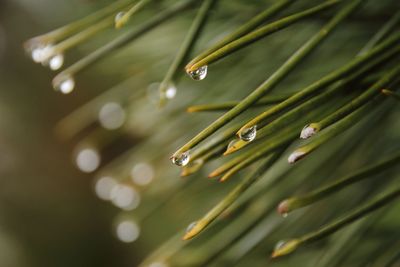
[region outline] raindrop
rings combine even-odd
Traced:
[[[133,188],[131,186],[123,185],[119,185],[115,186],[111,191],[110,196],[112,203],[119,208],[126,210],[132,210],[138,207],[140,203],[140,196],[138,192]]]
[[[49,44],[48,45],[44,45],[42,44],[31,48],[31,56],[32,60],[36,63],[44,63],[48,61],[54,53],[53,46]]]
[[[116,185],[117,187],[117,182],[114,178],[105,176],[107,177],[102,177],[96,181],[95,186],[95,191],[97,196],[101,199],[106,200],[110,200],[111,198],[111,192]]]
[[[66,77],[62,77],[62,79],[55,79],[53,83],[54,88],[64,94],[68,94],[72,92],[75,86],[75,82],[73,78],[70,76],[64,76]]]
[[[114,20],[116,24],[118,23],[121,18],[125,15],[125,12],[118,12],[115,17],[115,20]]]
[[[288,157],[288,161],[291,165],[292,164],[303,158],[305,155],[306,157],[306,153],[302,151],[295,151]]]
[[[175,165],[180,166],[184,166],[188,164],[190,160],[190,155],[189,151],[185,151],[187,152],[182,153],[179,155],[175,156],[175,154],[172,158],[172,161]]]
[[[282,240],[280,241],[276,244],[274,250],[276,250],[274,251],[279,250],[285,246],[287,242],[286,240]]]
[[[194,80],[202,80],[207,76],[207,72],[208,66],[206,65],[201,67],[196,70],[192,71],[189,72],[190,77]]]
[[[197,224],[197,222],[194,222],[190,223],[188,227],[186,229],[186,233],[189,233]]]
[[[177,93],[177,89],[173,83],[171,83],[164,87],[162,83],[152,83],[148,86],[147,90],[148,100],[155,105],[159,105],[162,100],[169,100],[173,99],[176,95]]]
[[[122,107],[119,103],[111,102],[109,102],[102,106],[99,112],[98,118],[101,125],[105,128],[111,130],[116,129],[120,127],[124,124],[126,118],[126,114]]]
[[[313,127],[309,124],[307,124],[302,130],[300,136],[301,139],[307,139],[312,136],[316,133],[316,128]]]
[[[250,142],[254,140],[256,136],[257,132],[257,127],[256,125],[249,128],[247,128],[241,131],[239,135],[240,135],[240,137],[243,141]]]
[[[94,149],[90,148],[86,148],[79,151],[76,158],[76,164],[79,169],[83,172],[88,173],[90,173],[96,170],[100,164],[100,156],[98,152]]]
[[[139,238],[140,234],[140,229],[136,222],[135,222],[131,220],[126,220],[119,223],[116,228],[116,234],[119,240],[126,243],[130,243],[133,242]]]
[[[151,165],[150,165],[146,163],[139,163],[135,165],[134,165],[131,171],[131,177],[134,183],[139,184],[137,185],[143,186],[147,185],[153,181],[154,177],[154,171]]]
[[[62,54],[58,54],[50,58],[49,63],[48,63],[51,70],[57,70],[61,68],[64,62],[64,56]]]

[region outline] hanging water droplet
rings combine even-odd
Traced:
[[[51,70],[57,70],[61,68],[64,62],[64,56],[62,54],[58,54],[50,58],[49,63],[48,63]]]
[[[189,72],[190,77],[194,80],[203,80],[207,75],[207,71],[208,67],[209,66],[205,65],[196,70],[192,71]]]
[[[247,128],[243,130],[239,133],[240,139],[244,140],[242,141],[250,142],[254,140],[256,136],[257,132],[257,127],[256,125],[249,128]]]
[[[45,45],[41,44],[43,45],[38,45],[33,48],[32,47],[31,54],[32,60],[36,63],[46,63],[52,56],[54,52],[53,46],[50,44]]]
[[[180,166],[184,166],[188,164],[190,160],[190,155],[189,151],[187,151],[179,155],[175,156],[175,154],[172,158],[172,161],[175,165]]]
[[[92,148],[86,148],[81,150],[80,150],[77,155],[75,161],[77,166],[81,171],[86,173],[90,173],[94,171],[99,167],[100,163],[101,160],[100,155],[96,149]]]
[[[123,125],[125,121],[126,117],[125,111],[124,110],[120,104],[115,102],[109,102],[102,106],[100,110],[98,115],[98,119],[101,125],[106,129],[112,130],[117,129]]]
[[[64,77],[56,77],[53,82],[53,87],[64,94],[68,94],[72,92],[75,86],[75,82],[73,78],[70,76],[66,76]]]
[[[186,229],[186,233],[192,232],[191,231],[197,224],[196,220],[195,222],[190,223],[188,227]]]
[[[167,99],[172,99],[176,96],[177,90],[177,88],[173,85],[175,84],[169,84],[169,85],[165,91],[164,94]]]
[[[115,206],[124,210],[132,210],[136,209],[139,205],[141,201],[141,198],[139,192],[132,187],[127,185],[120,184],[118,185],[113,187],[112,192],[111,190],[110,197],[112,202]]]
[[[118,12],[116,15],[114,20],[115,24],[118,24],[119,20],[121,20],[121,19],[125,14],[125,12]]]
[[[295,151],[288,157],[288,161],[291,165],[292,164],[303,158],[305,155],[306,157],[306,153],[302,151]]]
[[[114,187],[118,185],[116,180],[114,178],[107,176],[103,177],[102,177],[96,181],[95,186],[95,191],[97,196],[101,199],[106,200],[110,200],[111,198],[111,193]]]
[[[139,238],[140,234],[140,229],[138,225],[135,221],[131,220],[127,220],[120,222],[116,227],[116,234],[119,240],[126,243],[130,243],[133,242]]]
[[[285,246],[287,242],[286,240],[282,240],[278,242],[277,243],[274,248],[274,250],[279,250]]]

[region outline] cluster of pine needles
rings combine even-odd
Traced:
[[[77,165],[85,172],[97,171],[99,197],[110,200],[130,214],[137,206],[140,192],[144,208],[134,216],[141,225],[160,224],[152,217],[178,197],[190,207],[183,217],[187,219],[212,206],[205,214],[162,244],[143,260],[142,266],[156,267],[169,266],[257,266],[256,255],[264,255],[261,262],[265,263],[271,250],[271,258],[282,257],[316,241],[325,249],[308,246],[314,254],[300,253],[301,266],[346,266],[345,261],[358,254],[357,263],[349,266],[393,266],[400,258],[399,231],[379,241],[380,247],[363,248],[363,236],[378,229],[383,218],[392,211],[396,200],[400,195],[398,176],[400,153],[398,108],[400,96],[396,91],[400,85],[400,7],[396,1],[387,1],[390,14],[363,31],[370,35],[352,56],[330,68],[330,63],[349,46],[334,39],[336,31],[345,31],[348,24],[362,17],[367,20],[380,15],[365,11],[371,1],[355,0],[284,0],[255,3],[248,1],[186,0],[172,1],[138,0],[117,0],[102,9],[60,28],[26,41],[25,48],[34,61],[56,70],[62,68],[65,53],[113,27],[119,32],[113,39],[59,72],[53,80],[53,88],[65,94],[72,92],[76,84],[75,77],[99,61],[129,45],[152,30],[189,12],[192,16],[176,54],[168,59],[169,63],[161,82],[150,85],[156,96],[156,105],[167,113],[152,118],[140,113],[150,108],[137,109],[137,104],[150,106],[138,92],[132,92],[131,85],[137,86],[145,80],[140,72],[100,95],[62,120],[56,129],[64,139],[85,135],[77,146]],[[202,36],[207,36],[208,24],[221,12],[225,12],[223,19],[229,21],[234,15],[229,5],[248,6],[253,13],[223,35],[201,43]],[[290,49],[291,53],[254,88],[249,88],[260,64],[268,65],[273,56],[256,42],[266,44],[280,38],[282,49]],[[226,188],[190,178],[175,182],[173,170],[165,165],[154,171],[149,164],[140,163],[145,157],[155,165],[167,157],[172,148],[180,147],[171,155],[171,161],[181,168],[181,176],[205,176],[204,171],[212,168],[207,177],[226,182]],[[113,146],[127,132],[133,132],[137,139],[132,148],[100,167],[100,151]],[[175,96],[184,95],[185,87],[179,82],[185,71],[196,83],[207,97],[194,97],[180,105]],[[298,71],[309,67],[311,61],[314,72],[302,83],[292,83],[293,90],[273,90]],[[306,39],[299,44],[286,32],[295,26],[299,32],[308,22],[313,24]],[[244,62],[252,47],[256,47],[259,60],[249,68],[241,67],[242,62],[231,61],[239,56]],[[215,71],[220,82],[214,89],[201,86],[208,73]],[[146,121],[154,134],[142,140],[135,124]],[[225,76],[237,69],[237,87],[224,85]],[[178,115],[189,101],[187,113],[208,113],[192,120]],[[322,49],[330,43],[323,62],[309,60]],[[124,204],[123,194],[128,190],[137,204]],[[162,173],[162,177],[148,187],[153,172]],[[271,264],[299,265],[270,258]],[[217,94],[239,100],[219,102]],[[319,74],[319,65],[325,65],[329,71]],[[205,122],[209,125],[196,133],[198,125]],[[155,11],[144,19],[139,14]],[[357,44],[357,31],[350,27]],[[216,113],[222,114],[210,123]],[[283,218],[276,215],[275,208]]]

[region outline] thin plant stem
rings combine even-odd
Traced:
[[[390,90],[386,89],[382,89],[381,92],[383,94],[387,96],[393,97],[395,99],[399,101],[400,101],[400,94]]]
[[[186,72],[190,73],[200,68],[211,64],[261,39],[269,35],[287,27],[295,23],[308,17],[316,14],[338,4],[342,0],[331,0],[324,3],[303,11],[297,13],[271,23],[267,25],[253,31],[227,44],[203,58],[197,62],[186,67]]]
[[[367,53],[370,50],[378,43],[386,37],[389,33],[395,29],[396,25],[399,24],[400,20],[400,11],[399,11],[389,19],[380,29],[366,44],[361,50],[358,54],[358,55],[362,55]]]
[[[278,207],[278,212],[282,214],[286,214],[292,211],[302,207],[307,206],[327,197],[332,194],[337,192],[350,185],[358,182],[368,178],[380,177],[376,175],[390,168],[394,168],[400,164],[400,150],[392,155],[371,166],[363,168],[353,173],[347,175],[341,178],[334,182],[313,191],[304,195],[297,197],[292,197],[285,200],[280,203]]]
[[[195,43],[198,39],[205,25],[210,12],[215,4],[218,0],[204,0],[195,18],[192,23],[188,32],[184,40],[182,45],[169,68],[163,80],[160,84],[160,89],[159,87],[160,95],[160,106],[163,106],[167,100],[166,93],[168,89],[171,85],[178,74],[180,69],[183,65],[184,61],[192,50]]]
[[[171,19],[175,16],[179,14],[184,10],[189,8],[193,6],[196,0],[185,0],[179,2],[171,7],[163,11],[145,23],[136,28],[134,28],[103,46],[93,52],[85,57],[81,59],[57,75],[53,80],[53,85],[56,89],[64,80],[74,76],[77,73],[88,67],[101,59],[105,56],[123,46],[127,44],[146,33],[155,27]]]
[[[360,95],[325,118],[318,122],[312,123],[306,128],[312,128],[312,134],[309,134],[308,137],[336,122],[357,109],[381,93],[381,88],[383,88],[389,84],[395,79],[397,78],[400,73],[400,66],[399,66],[390,71],[370,87],[370,88]]]
[[[269,157],[261,163],[259,167],[253,172],[249,175],[239,184],[223,199],[209,211],[206,215],[196,222],[195,226],[189,231],[184,235],[183,239],[186,240],[190,239],[197,235],[202,231],[212,222],[224,211],[230,206],[253,184],[265,173],[279,157],[282,153],[276,152]]]
[[[388,50],[392,47],[395,46],[400,39],[400,33],[394,34],[384,42],[377,46],[368,53],[361,56],[356,57],[351,61],[342,67],[328,74],[300,91],[281,103],[262,113],[257,116],[244,125],[239,132],[239,133],[256,125],[261,121],[266,119],[279,112],[303,100],[322,89],[354,72],[376,58],[386,59],[398,53],[400,49],[398,46],[391,50]],[[386,50],[390,51],[385,54]]]
[[[210,104],[194,105],[187,108],[187,112],[206,112],[223,111],[227,111],[235,107],[239,102],[240,101],[231,101],[229,102],[224,102],[222,103]],[[284,94],[273,96],[269,96],[262,99],[261,99],[253,105],[250,107],[253,108],[279,103],[283,101],[292,95],[291,93],[289,94]]]
[[[124,15],[115,17],[115,21],[114,19],[115,24],[115,28],[119,29],[126,25],[132,16],[140,10],[146,5],[152,1],[155,1],[153,0],[140,0],[132,6],[127,12],[121,13]]]
[[[192,65],[225,45],[239,38],[248,33],[256,28],[289,5],[295,1],[289,0],[281,0],[266,9],[248,21],[233,32],[219,41],[211,47],[198,55],[194,59],[189,62],[185,68],[188,69]]]
[[[86,26],[90,25],[106,16],[107,16],[123,8],[132,2],[132,0],[119,0],[87,16],[81,19],[42,35],[33,38],[27,41],[25,45],[29,49],[33,46],[38,45],[42,45],[55,43],[79,31]]]
[[[238,104],[199,133],[188,142],[176,151],[172,157],[172,159],[179,158],[187,151],[202,141],[239,115],[255,103],[268,92],[302,61],[310,52],[314,50],[335,26],[349,14],[358,5],[360,1],[352,1],[350,5],[345,7],[345,9],[340,12],[340,16],[338,15],[333,18],[318,34],[314,36],[295,52],[283,65],[262,84]]]
[[[326,237],[340,230],[344,227],[356,221],[381,208],[382,208],[398,198],[400,195],[400,188],[395,188],[395,189],[387,193],[375,200],[371,201],[365,205],[353,211],[341,218],[311,233],[305,235],[301,237],[289,240],[284,244],[275,250],[272,255],[273,258],[278,257],[289,254],[295,250],[301,245],[315,241]]]

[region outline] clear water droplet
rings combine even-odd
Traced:
[[[48,63],[51,70],[57,70],[61,68],[64,62],[64,56],[62,54],[58,54],[50,58],[49,63]]]
[[[126,115],[124,110],[120,104],[115,102],[110,102],[105,104],[101,107],[101,108],[98,115],[98,119],[102,127],[106,129],[112,130],[120,128],[124,123],[126,118]]]
[[[111,192],[114,187],[117,186],[117,182],[114,178],[107,176],[103,177],[102,177],[96,181],[95,186],[95,191],[97,196],[101,199],[106,200],[110,200],[111,198]]]
[[[173,99],[176,95],[177,92],[177,88],[172,84],[170,84],[167,88],[165,92],[162,92],[165,94],[165,98],[169,99]]]
[[[190,232],[197,224],[196,220],[195,222],[190,223],[188,227],[186,229],[186,233]]]
[[[79,151],[76,157],[76,164],[77,166],[81,171],[86,173],[90,173],[94,171],[99,167],[101,158],[100,159],[100,154],[95,149],[91,148],[86,148]]]
[[[175,156],[172,157],[172,161],[175,165],[180,166],[184,166],[188,164],[190,160],[190,152],[188,151],[185,152],[179,155]]]
[[[192,71],[189,72],[190,77],[194,80],[203,80],[207,75],[208,66],[206,65],[205,65],[196,70]]]
[[[116,234],[119,240],[126,243],[130,243],[133,242],[139,238],[140,234],[140,229],[138,225],[135,221],[131,220],[127,220],[120,222],[116,227]]]
[[[135,184],[142,186],[145,186],[149,184],[153,181],[155,175],[154,174],[154,170],[152,166],[150,164],[146,163],[139,163],[134,165],[131,171],[131,178]]]
[[[31,56],[32,60],[36,63],[45,63],[53,56],[54,52],[53,46],[50,44],[45,45],[41,44],[43,45],[38,45],[34,47],[31,48]]]
[[[112,189],[111,194],[111,200],[112,202],[115,206],[124,210],[133,210],[138,207],[141,201],[141,198],[139,192],[138,192],[132,187],[127,185],[119,184]]]
[[[117,24],[120,19],[125,15],[125,12],[118,12],[116,15],[114,20],[116,24]]]
[[[287,242],[286,240],[282,240],[280,241],[275,245],[274,250],[279,250],[285,246]]]
[[[159,106],[162,101],[169,100],[173,99],[176,95],[177,93],[177,89],[173,83],[171,83],[165,86],[161,83],[152,83],[148,86],[147,90],[148,100],[149,98],[150,102],[157,106]]]
[[[256,137],[257,131],[257,126],[255,125],[250,128],[244,129],[244,130],[240,132],[240,138],[244,141],[249,142],[253,141]]]
[[[60,77],[59,79],[55,79],[53,83],[54,88],[64,94],[68,94],[72,92],[75,86],[75,82],[73,78],[70,76],[66,76],[64,77]]]

